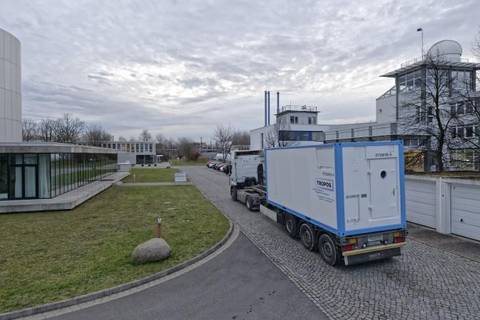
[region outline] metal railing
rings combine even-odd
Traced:
[[[318,112],[318,108],[316,106],[298,105],[285,105],[280,108],[280,112],[291,111],[301,111],[314,112]]]

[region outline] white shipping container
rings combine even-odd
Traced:
[[[340,237],[406,228],[403,150],[402,143],[395,141],[364,142],[330,144],[271,149],[265,151],[267,198],[268,203],[333,233]]]

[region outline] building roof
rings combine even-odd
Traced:
[[[0,143],[0,153],[93,153],[114,154],[118,153],[115,150],[106,148],[96,147],[91,146],[79,145],[60,143],[53,143],[31,142],[23,142],[19,143]]]
[[[422,67],[427,65],[427,62],[424,58],[423,60],[413,60],[406,63],[402,64],[400,68],[382,75],[380,77],[395,77],[399,75],[406,74],[421,68]],[[467,69],[476,70],[480,70],[480,63],[468,62],[465,60],[463,61],[447,61],[439,63],[440,67],[451,68]]]

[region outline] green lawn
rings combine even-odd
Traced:
[[[171,165],[174,166],[193,166],[202,165],[206,165],[208,159],[201,158],[195,161],[191,160],[170,160]]]
[[[63,299],[110,287],[133,280],[178,264],[197,255],[213,245],[223,237],[228,229],[228,220],[193,186],[140,187],[112,187],[74,210],[42,213],[8,214],[0,215],[0,313]],[[154,221],[157,216],[162,217],[162,234],[172,248],[172,256],[165,261],[136,266],[132,264],[130,256],[135,246],[153,237]]]
[[[176,170],[171,168],[134,168],[130,170],[130,175],[122,181],[125,182],[139,182],[174,182],[174,177]],[[135,174],[135,179],[134,177]]]

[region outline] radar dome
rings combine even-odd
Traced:
[[[443,40],[436,43],[428,50],[427,55],[433,59],[445,60],[452,62],[460,62],[461,55],[463,50],[461,46],[457,41],[451,40]]]

